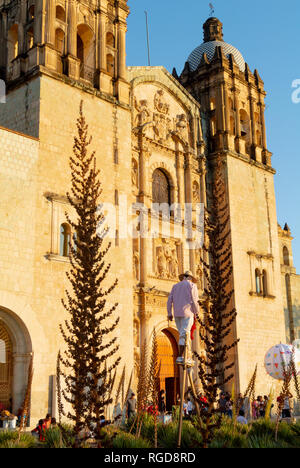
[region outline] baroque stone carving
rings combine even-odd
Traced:
[[[170,106],[169,105],[164,98],[164,91],[162,90],[158,90],[154,97],[154,106],[156,110],[160,113],[164,114],[168,114]]]
[[[151,113],[149,109],[148,102],[147,100],[140,100],[138,103],[136,97],[134,100],[136,110],[137,110],[136,120],[136,124],[137,126],[141,126],[151,121]]]
[[[176,121],[176,132],[180,138],[186,141],[188,139],[187,124],[187,119],[185,114],[181,114],[177,116]]]
[[[137,187],[138,185],[138,164],[136,160],[134,159],[132,159],[132,171],[131,169],[132,184]]]
[[[195,180],[193,183],[192,190],[193,202],[195,203],[199,203],[200,201],[199,185]]]
[[[179,250],[180,244],[178,241],[170,239],[156,239],[154,246],[154,254],[155,274],[158,278],[169,279],[177,279],[179,274]]]
[[[204,285],[203,282],[203,271],[201,258],[201,254],[199,250],[196,250],[195,253],[195,257],[196,273],[196,277],[198,281],[198,285],[201,291],[202,290],[203,290]]]
[[[139,270],[139,256],[138,252],[135,252],[133,256],[133,266],[134,280],[135,278],[138,282],[140,277]]]

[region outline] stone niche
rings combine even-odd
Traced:
[[[155,239],[153,242],[153,271],[156,278],[171,280],[177,280],[180,270],[181,272],[182,256],[182,245],[180,241],[175,239]]]

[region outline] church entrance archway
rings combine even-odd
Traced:
[[[16,414],[23,403],[27,385],[28,369],[32,353],[32,346],[30,337],[27,328],[21,319],[14,313],[6,309],[0,308],[0,403],[7,409]]]
[[[176,339],[170,331],[164,328],[157,336],[158,352],[158,363],[160,367],[160,390],[165,390],[166,398],[166,407],[167,411],[172,411],[172,406],[176,404],[176,398],[180,388],[178,367],[176,364],[176,360],[178,356],[178,347]]]

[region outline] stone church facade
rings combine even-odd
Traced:
[[[273,177],[272,156],[267,147],[264,114],[265,93],[262,81],[257,71],[252,74],[239,51],[223,41],[222,24],[213,17],[204,24],[204,43],[191,54],[181,75],[168,73],[163,67],[126,67],[126,24],[129,11],[126,1],[97,0],[0,0],[0,72],[7,85],[7,103],[0,106],[0,182],[1,186],[0,257],[0,401],[15,411],[20,407],[24,396],[28,363],[33,352],[35,370],[32,389],[31,414],[33,423],[48,411],[56,412],[55,383],[57,350],[64,348],[58,326],[66,317],[61,302],[68,284],[65,274],[69,267],[68,246],[73,234],[66,220],[66,213],[73,216],[65,196],[70,187],[69,157],[71,153],[81,99],[101,174],[104,204],[113,208],[112,246],[109,255],[112,266],[110,279],[118,278],[119,284],[110,300],[119,302],[120,325],[117,331],[121,355],[128,376],[139,360],[141,343],[150,341],[154,326],[158,334],[161,369],[161,387],[167,390],[167,402],[170,407],[178,394],[180,379],[176,365],[178,333],[166,318],[166,301],[172,286],[183,271],[189,269],[197,276],[200,296],[205,283],[201,266],[201,236],[198,227],[198,207],[207,205],[207,194],[211,187],[210,164],[218,154],[223,158],[229,205],[232,251],[234,299],[238,314],[232,333],[241,339],[234,357],[236,388],[244,391],[257,362],[259,366],[257,391],[267,393],[272,383],[264,371],[262,359],[270,346],[299,336],[297,301],[299,294],[299,281],[292,263],[291,232],[278,228]],[[172,212],[160,213],[154,206],[164,203],[172,206]],[[186,206],[190,207],[190,225],[187,231],[184,221]],[[192,346],[201,353],[201,345],[197,333]],[[144,236],[131,207],[140,220],[142,210]]]

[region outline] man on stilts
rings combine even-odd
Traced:
[[[185,273],[179,276],[180,282],[173,286],[167,302],[168,320],[172,321],[174,316],[177,329],[179,333],[179,356],[177,359],[177,364],[183,364],[184,360],[184,355],[185,339],[187,335],[188,364],[193,364],[191,346],[191,338],[190,333],[194,323],[195,318],[199,312],[199,298],[197,285],[197,281],[189,270],[185,272]]]

